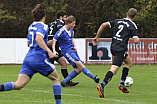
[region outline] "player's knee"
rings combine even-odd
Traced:
[[[132,64],[132,62],[130,62],[125,65],[129,68],[131,68]]]
[[[24,89],[22,88],[26,85],[15,84],[15,90],[19,90]]]
[[[52,78],[52,81],[59,82],[60,82],[60,76],[61,75],[57,74]]]

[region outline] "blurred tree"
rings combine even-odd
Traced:
[[[100,25],[104,22],[119,18],[124,18],[126,17],[126,13],[129,8],[132,7],[136,8],[138,11],[138,15],[135,21],[139,29],[138,28],[138,33],[140,37],[144,38],[145,37],[147,38],[152,37],[150,38],[156,37],[157,31],[157,19],[156,21],[157,15],[157,0],[15,0],[1,0],[0,5],[0,37],[3,38],[25,38],[27,35],[27,29],[29,25],[33,22],[33,18],[31,12],[31,11],[37,3],[39,3],[43,4],[46,8],[47,16],[46,23],[50,23],[56,19],[56,13],[59,9],[60,10],[66,11],[68,15],[74,15],[77,21],[76,22],[75,33],[75,37],[84,38],[91,38],[95,37],[97,31]],[[105,29],[101,37],[104,38],[111,38],[112,36],[112,29]]]

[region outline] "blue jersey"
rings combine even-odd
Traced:
[[[74,68],[76,67],[76,63],[77,61],[81,61],[82,63],[84,62],[80,60],[79,56],[77,52],[74,52],[73,47],[74,49],[73,40],[72,42],[73,36],[73,30],[71,29],[68,31],[64,26],[58,30],[54,36],[54,38],[52,39],[59,41],[59,43],[61,50],[62,53],[66,59],[73,67]]]
[[[36,34],[38,34],[42,36],[44,41],[45,41],[46,45],[47,44],[48,36],[48,26],[45,24],[41,22],[34,22],[29,26],[28,30],[28,34],[27,38],[30,43],[29,44],[30,49],[29,50],[25,57],[25,58],[23,62],[22,67],[19,73],[20,74],[25,73],[23,74],[27,74],[31,78],[34,74],[38,72],[39,73],[43,75],[44,76],[48,76],[50,73],[54,71],[55,67],[55,65],[51,64],[51,61],[50,63],[46,56],[46,51],[44,49],[40,48],[35,39],[36,39]]]
[[[59,43],[61,50],[62,54],[65,54],[65,52],[70,51],[74,51],[73,48],[74,46],[72,41],[73,37],[73,30],[71,29],[68,31],[64,26],[58,30],[54,36],[54,38],[52,39],[59,41]]]
[[[28,33],[27,38],[30,43],[29,44],[30,49],[29,50],[25,58],[25,60],[29,60],[30,61],[34,59],[34,60],[39,61],[43,61],[45,59],[46,55],[46,51],[44,49],[40,48],[35,39],[36,39],[36,34],[40,34],[43,38],[43,39],[47,45],[48,35],[48,26],[45,24],[41,22],[34,22],[29,26],[28,31]]]

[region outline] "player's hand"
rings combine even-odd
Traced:
[[[49,40],[47,43],[48,46],[52,46],[53,42],[53,40]]]
[[[94,46],[98,45],[99,41],[99,39],[95,38],[92,40],[93,46]]]
[[[77,52],[77,48],[75,47],[71,48],[75,51],[73,52]]]
[[[54,53],[50,52],[48,54],[50,59],[56,57],[58,57],[58,55]]]
[[[56,55],[59,55],[58,52],[54,51],[53,53]]]

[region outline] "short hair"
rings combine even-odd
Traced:
[[[45,8],[40,4],[37,4],[33,10],[32,9],[32,14],[34,18],[34,21],[40,21],[46,14]]]
[[[65,21],[65,25],[69,23],[71,23],[77,20],[75,18],[73,15],[69,15],[71,16],[66,17],[64,21]]]
[[[130,8],[127,13],[129,14],[127,15],[131,18],[134,18],[136,16],[137,12],[138,11],[134,8]]]
[[[59,19],[61,15],[63,17],[67,14],[61,10],[59,10],[56,15],[56,18]]]

